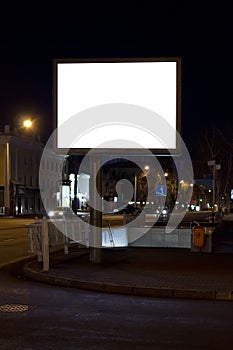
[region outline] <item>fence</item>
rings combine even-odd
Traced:
[[[35,221],[34,223],[27,225],[28,234],[28,238],[29,252],[37,254],[37,259],[39,262],[43,262],[43,270],[48,272],[49,268],[49,255],[50,247],[59,246],[63,245],[65,254],[69,254],[69,245],[73,243],[78,243],[84,246],[89,247],[89,234],[88,227],[82,219],[77,220],[67,219],[63,220],[63,219],[54,220],[52,221],[43,217],[42,221]]]
[[[5,215],[5,207],[0,207],[0,215]]]
[[[119,227],[112,229],[108,221],[108,229],[102,228],[102,242],[101,247],[105,248],[112,247],[125,247],[129,246],[138,247],[155,247],[178,248],[189,248],[193,251],[212,252],[212,233],[214,228],[210,227],[206,229],[205,240],[205,245],[200,248],[194,248],[192,231],[191,227],[177,227],[170,233],[166,232],[165,227],[150,227],[146,233],[142,235],[142,227],[143,221],[139,225],[127,227]],[[80,218],[72,219],[67,219],[49,220],[44,217],[42,221],[27,225],[28,230],[29,250],[32,253],[36,253],[38,261],[43,262],[43,271],[49,271],[49,249],[54,246],[63,245],[65,254],[69,253],[69,245],[73,243],[78,243],[83,246],[88,247],[92,246],[90,239],[93,238],[93,231],[90,236],[90,226]],[[133,216],[124,216],[124,225],[129,222],[133,221]]]

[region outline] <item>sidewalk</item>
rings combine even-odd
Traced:
[[[34,261],[24,265],[24,272],[26,276],[36,280],[57,285],[104,292],[158,297],[179,298],[204,299],[215,300],[233,300],[233,253],[214,253],[192,252],[188,249],[176,248],[130,248],[106,248],[102,250],[102,259],[100,264],[90,263],[89,249],[83,248],[76,248],[69,255],[64,255],[62,252],[52,255],[50,261],[50,269],[47,273],[42,270],[42,263]]]

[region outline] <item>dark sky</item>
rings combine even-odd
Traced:
[[[53,75],[52,66],[53,58],[110,57],[154,57],[177,56],[182,57],[182,135],[190,151],[194,150],[201,132],[215,124],[223,129],[232,128],[232,98],[233,94],[232,43],[233,32],[231,14],[231,10],[224,0],[218,3],[199,1],[145,1],[134,0],[113,2],[101,2],[77,1],[73,3],[67,1],[53,7],[48,6],[49,1],[35,1],[24,7],[21,1],[19,6],[11,2],[0,10],[0,125],[8,124],[15,125],[21,116],[29,114],[36,118],[41,135],[48,138],[52,131],[52,87]]]

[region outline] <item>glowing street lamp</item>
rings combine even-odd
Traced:
[[[30,119],[27,119],[23,121],[23,126],[27,129],[31,128],[33,123],[32,122]]]
[[[35,119],[28,118],[26,117],[20,121],[20,128],[24,134],[29,136],[30,135],[34,137],[36,136],[37,127]]]

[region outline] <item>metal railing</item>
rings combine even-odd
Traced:
[[[69,245],[73,243],[78,243],[83,246],[89,247],[89,233],[88,226],[81,220],[64,219],[66,220],[60,219],[51,221],[44,216],[41,221],[37,220],[36,219],[34,223],[27,225],[28,237],[28,244],[30,253],[36,253],[38,262],[43,262],[43,270],[48,272],[49,268],[49,255],[50,247],[59,246],[63,245],[64,249],[64,254],[69,254]]]
[[[5,207],[0,207],[0,215],[5,215]]]

